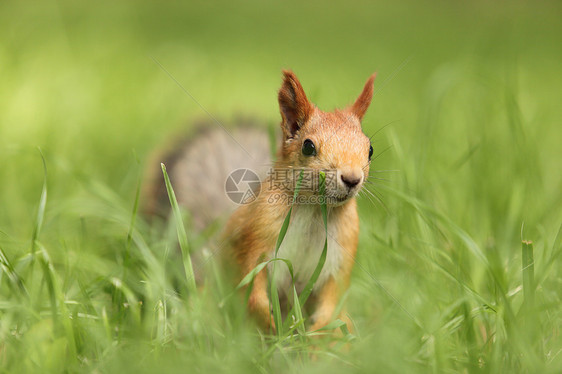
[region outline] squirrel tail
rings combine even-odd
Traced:
[[[142,206],[145,214],[149,217],[158,216],[166,219],[170,212],[170,204],[164,181],[160,164],[165,164],[179,205],[190,214],[192,228],[197,231],[201,231],[217,220],[226,219],[237,206],[237,199],[227,195],[227,188],[232,189],[233,185],[226,186],[228,177],[237,169],[249,169],[263,181],[272,163],[270,140],[268,133],[265,128],[257,126],[249,121],[238,123],[235,127],[224,129],[208,121],[195,126],[196,130],[192,135],[178,141],[173,141],[171,145],[164,147],[155,153],[149,162],[143,192]]]

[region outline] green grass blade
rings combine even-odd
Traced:
[[[281,337],[283,328],[281,328],[282,320],[279,297],[276,282],[275,276],[277,264],[275,261],[273,264],[273,268],[271,272],[270,289],[270,297],[272,305],[273,315],[274,320],[278,336]],[[292,210],[292,206],[288,212],[285,218],[283,223],[276,243],[274,259],[277,259],[278,251],[285,237],[290,221]],[[302,178],[302,172],[301,175]]]
[[[275,278],[272,276],[271,280],[270,295],[271,300],[273,317],[276,329],[277,335],[280,339],[282,337],[283,333],[282,319],[280,303],[277,286],[276,285]],[[275,274],[276,266],[274,262],[273,267],[272,275]]]
[[[135,227],[139,204],[141,187],[141,180],[139,175],[136,189],[135,198],[128,231],[127,235],[127,239],[125,249],[123,256],[123,266],[121,266],[121,275],[122,279],[126,280],[128,272],[130,267],[131,257],[131,246],[133,242],[133,238],[135,231]],[[116,292],[116,294],[114,295],[116,302],[119,306],[123,305],[123,294],[120,292]],[[152,262],[151,265],[155,265]]]
[[[131,245],[133,241],[133,234],[135,229],[136,219],[138,215],[138,211],[140,198],[141,186],[141,179],[139,175],[136,189],[135,198],[133,206],[133,211],[131,215],[130,227],[127,235],[127,239],[125,257],[124,266],[126,269],[130,256],[130,251]]]
[[[277,239],[275,250],[275,256],[276,258],[279,249],[285,237],[290,221],[290,219],[294,202],[295,202],[301,187],[303,176],[303,170],[301,170],[294,192],[291,206],[285,218],[280,231],[279,235]]]
[[[235,290],[238,290],[250,284],[258,273],[264,269],[267,265],[273,262],[279,261],[283,261],[287,266],[289,270],[291,277],[293,277],[293,268],[291,262],[286,259],[278,258],[263,262],[259,264],[248,273],[238,284]]]
[[[293,285],[294,315],[293,313],[295,320],[294,319],[295,326],[300,335],[304,335],[306,331],[305,332],[304,320],[301,305],[299,301],[299,296],[296,290],[296,287]]]
[[[522,241],[522,277],[523,281],[524,301],[526,306],[529,311],[534,308],[534,298],[535,294],[534,277],[534,265],[533,250],[533,246],[532,242],[528,241]]]
[[[36,244],[40,255],[38,259],[43,271],[43,277],[47,285],[50,297],[51,311],[55,333],[60,329],[64,334],[68,343],[70,357],[76,357],[76,352],[77,350],[75,336],[70,314],[66,305],[65,295],[61,288],[53,263],[46,249],[39,243]]]
[[[114,277],[110,279],[110,283],[120,292],[122,293],[127,301],[128,305],[128,309],[130,309],[132,313],[133,319],[136,325],[140,327],[141,321],[141,314],[139,306],[139,302],[133,291],[126,285],[124,283],[121,279]]]
[[[270,295],[273,312],[273,316],[278,336],[281,337],[283,333],[282,318],[279,297],[275,277],[277,263],[274,262],[271,274]],[[276,244],[274,259],[277,259],[278,252],[287,232],[290,222],[293,206],[292,204],[291,206],[285,218],[279,233]],[[303,170],[301,170],[294,192],[292,203],[293,205],[299,193],[303,177]]]
[[[195,295],[196,291],[195,277],[191,260],[189,246],[185,229],[179,206],[168,175],[166,170],[166,166],[162,162],[161,166],[165,181],[167,191],[174,216],[178,239],[181,251],[186,279],[188,289]]]
[[[281,258],[276,258],[263,262],[259,264],[255,267],[241,280],[233,291],[222,300],[218,304],[221,309],[227,300],[231,297],[239,290],[246,286],[251,285],[256,276],[268,265],[271,263],[275,263],[281,261],[285,263],[288,269],[291,279],[294,279],[294,273],[292,264],[289,260]],[[286,326],[276,325],[277,331],[284,331]],[[249,287],[246,295],[246,299],[248,299],[249,295],[250,288]],[[278,294],[276,291],[275,296],[277,296],[277,303],[279,304]],[[272,280],[272,284],[275,284],[274,280]],[[280,304],[279,306],[279,314],[280,312]],[[282,326],[282,329],[278,328]],[[271,297],[273,298],[273,294]]]
[[[256,275],[266,267],[269,263],[269,261],[267,261],[259,264],[246,275],[239,283],[235,289],[239,289],[247,285],[251,282],[252,282]]]
[[[470,235],[446,216],[430,206],[426,203],[414,197],[390,187],[380,184],[377,187],[394,196],[397,197],[411,206],[417,211],[419,212],[422,217],[427,217],[438,220],[447,226],[455,236],[457,236],[466,247],[473,255],[477,259],[489,270],[490,268],[490,264],[488,259],[482,250]]]
[[[36,250],[36,242],[39,238],[44,219],[45,212],[47,199],[47,172],[46,161],[42,152],[40,148],[38,148],[42,161],[44,174],[44,178],[40,200],[33,232],[32,236],[31,251],[32,255],[34,255]]]
[[[51,314],[56,329],[60,328],[59,324],[59,318],[57,304],[57,290],[55,290],[55,271],[53,267],[49,257],[46,251],[43,251],[39,261],[42,267],[44,279],[46,283],[50,298]]]
[[[2,272],[6,274],[8,278],[8,284],[12,292],[18,299],[22,297],[29,298],[29,294],[22,279],[19,275],[15,270],[5,253],[3,249],[0,246],[0,268]]]
[[[324,326],[317,330],[315,331],[325,331],[334,330],[342,327],[343,326],[347,326],[346,323],[339,319],[337,319],[333,321]]]
[[[307,301],[311,293],[325,263],[327,255],[328,234],[327,229],[327,210],[325,190],[325,173],[321,171],[319,173],[319,178],[320,196],[322,196],[321,211],[323,218],[326,235],[324,246],[316,267],[311,277],[303,289],[303,290],[299,296],[298,302],[293,305],[289,313],[289,317],[298,314],[302,315],[302,311],[300,309]],[[290,318],[286,321],[285,329],[286,329],[291,321]],[[299,310],[295,311],[298,306]]]
[[[311,277],[305,286],[299,297],[299,301],[301,305],[305,304],[313,289],[314,285],[319,277],[326,260],[327,254],[328,239],[327,218],[326,193],[325,195],[325,173],[320,170],[320,196],[323,197],[321,205],[322,216],[323,218],[326,236],[324,246],[316,267]]]

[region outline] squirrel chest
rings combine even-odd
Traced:
[[[278,258],[286,259],[290,261],[293,267],[293,273],[295,285],[298,292],[302,290],[311,277],[319,261],[326,238],[326,231],[320,209],[316,206],[298,206],[293,212],[287,232],[277,254]],[[322,286],[330,276],[337,274],[342,262],[343,250],[337,241],[337,220],[328,219],[328,245],[326,261],[314,287],[314,291]],[[277,287],[280,292],[291,292],[291,276],[285,263],[278,261],[274,275]],[[275,249],[273,248],[270,254],[270,258],[275,258]],[[273,269],[272,262],[269,266],[270,273]]]

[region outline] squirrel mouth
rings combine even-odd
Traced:
[[[348,199],[352,197],[352,194],[348,194],[344,195],[335,195],[330,197],[329,199],[331,200],[332,204],[334,204],[338,205],[348,200]]]
[[[357,195],[357,191],[351,190],[346,193],[342,194],[331,194],[327,196],[328,200],[328,202],[332,204],[333,205],[340,205],[351,199]]]

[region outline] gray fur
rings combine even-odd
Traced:
[[[197,126],[198,130],[186,139],[174,142],[172,146],[165,147],[155,154],[149,164],[143,197],[144,212],[150,215],[167,217],[171,209],[163,179],[160,163],[165,164],[179,204],[189,212],[193,229],[200,231],[216,220],[225,220],[238,206],[228,198],[225,192],[225,183],[229,174],[236,169],[245,168],[253,170],[263,181],[272,165],[270,141],[266,130],[247,122],[226,131],[215,123],[208,122]]]

